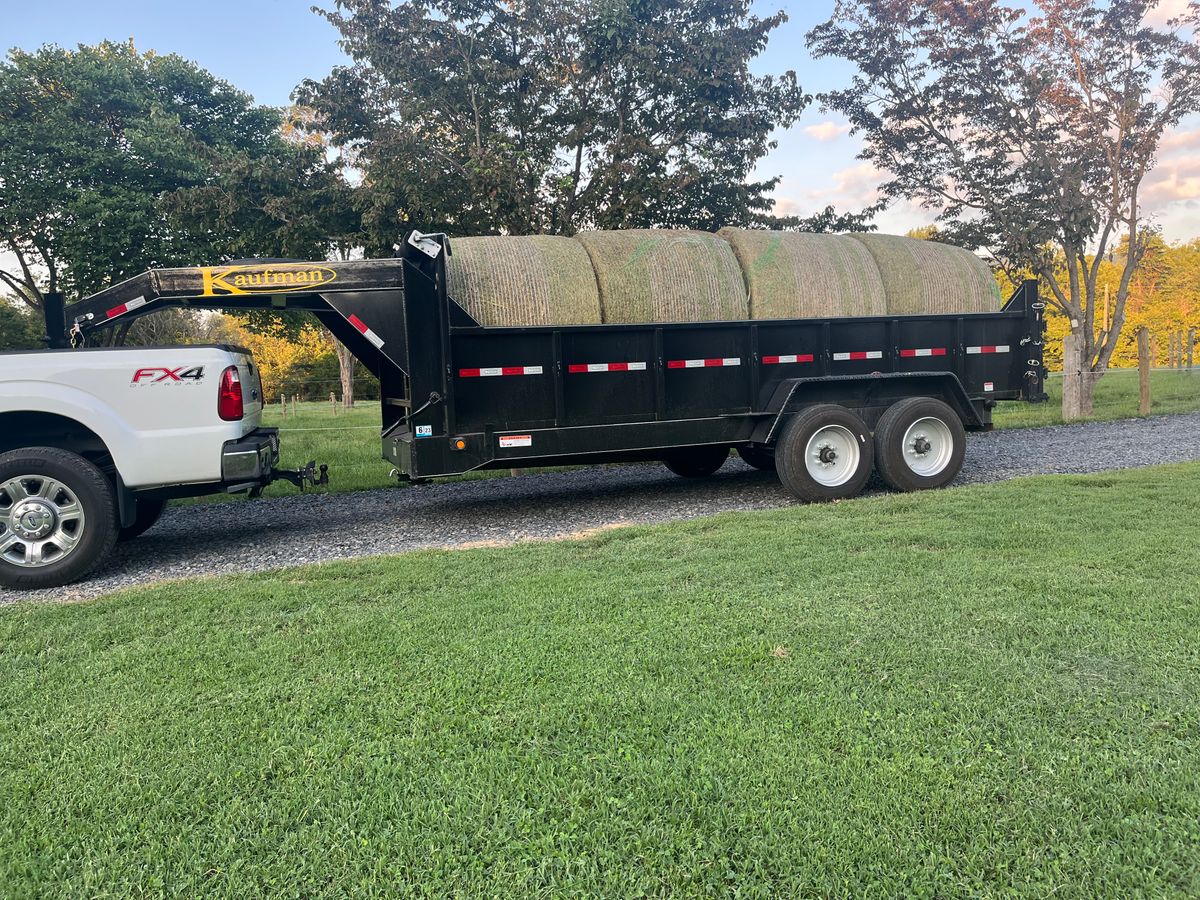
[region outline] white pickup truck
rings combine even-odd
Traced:
[[[0,353],[0,586],[29,589],[59,586],[87,575],[110,553],[116,541],[136,537],[156,523],[168,499],[224,492],[260,492],[275,476],[297,481],[298,473],[277,471],[279,445],[276,430],[261,427],[262,393],[260,377],[247,350],[228,346],[176,346],[159,348],[113,348]]]

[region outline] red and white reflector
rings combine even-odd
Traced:
[[[986,354],[995,354],[1010,353],[1010,345],[984,345],[980,346],[967,346],[966,353],[971,355]]]
[[[947,348],[929,348],[901,349],[899,352],[900,357],[905,358],[930,357],[943,357],[947,355]]]
[[[614,372],[644,371],[648,368],[645,361],[633,362],[595,363],[581,364],[569,364],[568,372],[574,374]]]
[[[460,369],[459,376],[464,378],[473,377],[489,377],[535,375],[543,374],[543,366],[509,366],[505,367],[467,368]]]
[[[770,365],[796,363],[810,363],[814,361],[814,354],[792,354],[788,355],[766,355],[761,358],[764,365]]]
[[[382,348],[385,342],[356,315],[352,314],[348,317],[348,321],[372,344],[378,349]]]
[[[148,302],[144,296],[141,296],[108,310],[105,318],[110,319],[146,305]]]
[[[684,369],[741,366],[741,358],[708,358],[701,359],[668,360],[667,369]]]
[[[876,351],[859,351],[835,353],[833,355],[834,361],[856,361],[882,359],[882,351],[874,350]]]

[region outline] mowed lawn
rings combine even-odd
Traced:
[[[329,403],[299,403],[296,415],[283,416],[278,405],[268,407],[264,423],[281,428],[282,466],[299,467],[311,460],[330,465],[330,486],[315,490],[337,492],[396,486],[398,480],[388,477],[392,466],[381,459],[380,416],[378,401],[360,401],[354,410],[333,415]],[[1200,368],[1192,374],[1162,371],[1152,373],[1153,414],[1189,412],[1200,409]],[[1138,413],[1138,379],[1136,370],[1111,371],[1097,385],[1095,419],[1134,418]],[[1047,387],[1052,399],[1045,404],[1001,403],[994,414],[997,428],[1030,427],[1061,424],[1061,377],[1050,378]],[[296,489],[285,481],[269,487],[266,496],[294,495]],[[507,472],[489,472],[469,477],[496,477]],[[224,495],[202,501],[229,500]]]
[[[81,605],[20,605],[0,610],[0,892],[6,896],[600,896],[1197,896],[1200,879],[1200,464],[1095,476],[1044,478],[604,532],[582,541],[438,552],[137,590]]]

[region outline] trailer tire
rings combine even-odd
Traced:
[[[143,534],[159,521],[166,507],[166,500],[161,498],[136,498],[135,503],[135,523],[119,529],[117,542],[125,542],[135,539]]]
[[[948,485],[958,474],[964,461],[966,441],[965,429],[958,414],[943,401],[928,397],[914,397],[899,401],[888,408],[880,418],[875,433],[876,466],[881,477],[891,488],[905,492],[938,488]]]
[[[698,478],[710,476],[720,469],[728,459],[730,449],[726,446],[703,446],[690,448],[673,453],[664,460],[666,467],[677,476],[688,478]]]
[[[111,553],[117,537],[116,503],[112,485],[96,466],[77,454],[55,448],[31,447],[0,454],[0,585],[11,588],[32,589],[58,587],[86,576]]]
[[[869,431],[860,417],[850,409],[832,404],[822,404],[801,410],[786,423],[776,446],[775,459],[780,480],[791,495],[808,502],[825,502],[852,497],[860,493],[870,477],[873,469],[874,448]]]
[[[756,469],[764,471],[776,471],[775,455],[772,451],[757,447],[742,447],[737,449],[739,457],[748,465]]]

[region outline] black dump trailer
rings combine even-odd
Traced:
[[[989,430],[996,402],[1044,400],[1043,307],[1034,281],[1023,283],[998,313],[615,325],[481,327],[447,292],[446,256],[453,250],[445,236],[413,233],[394,259],[317,263],[256,260],[213,267],[153,270],[47,316],[62,324],[52,338],[61,345],[85,343],[89,333],[162,308],[307,310],[340,339],[382,383],[383,455],[404,479],[419,480],[487,469],[662,459],[678,475],[696,477],[716,472],[733,448],[754,467],[776,469],[787,490],[805,500],[838,499],[856,494],[875,470],[894,488],[909,490],[947,485],[961,469],[967,431]]]

